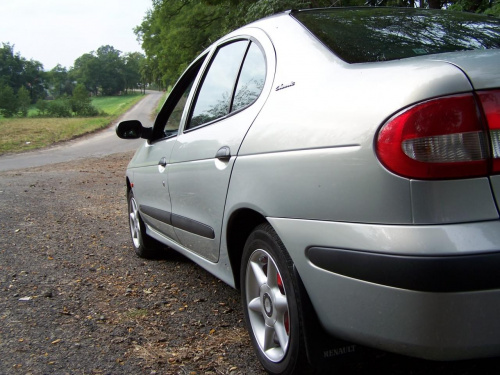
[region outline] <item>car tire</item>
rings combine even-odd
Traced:
[[[310,369],[307,361],[304,340],[304,333],[302,321],[302,311],[298,293],[298,284],[294,276],[293,263],[284,246],[276,233],[268,223],[257,226],[248,238],[243,251],[240,276],[242,300],[245,319],[253,346],[259,360],[267,372],[271,374],[301,374],[308,373]]]
[[[163,246],[160,243],[146,234],[145,224],[140,216],[138,204],[131,189],[128,193],[128,205],[129,227],[133,245],[135,252],[139,257],[149,259],[155,258],[158,254],[158,250]]]

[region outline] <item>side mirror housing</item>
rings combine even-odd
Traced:
[[[136,120],[127,120],[119,123],[116,128],[116,133],[119,138],[126,139],[136,139],[140,138],[149,139],[152,134],[152,128],[145,128],[140,121]]]

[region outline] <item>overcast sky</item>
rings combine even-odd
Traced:
[[[131,52],[143,52],[132,30],[141,23],[148,9],[152,9],[152,0],[0,0],[0,43],[9,43],[14,46],[14,51],[28,60],[32,59],[41,62],[46,70],[52,70],[58,63],[67,68],[73,66],[76,59],[85,53],[97,50],[100,46],[110,45],[124,53]]]

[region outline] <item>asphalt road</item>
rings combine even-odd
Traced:
[[[153,121],[151,114],[161,97],[162,92],[154,91],[148,91],[146,96],[130,110],[119,118],[114,124],[103,130],[88,136],[86,136],[45,149],[28,152],[20,154],[13,154],[0,156],[0,171],[4,171],[16,169],[24,169],[62,162],[75,161],[88,157],[97,157],[134,150],[140,146],[144,140],[123,140],[118,138],[115,133],[115,126],[119,121],[133,119],[139,120],[147,127],[152,126]]]

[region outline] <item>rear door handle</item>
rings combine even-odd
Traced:
[[[166,167],[167,163],[167,161],[165,157],[162,157],[158,163],[158,165],[162,167]]]
[[[220,160],[227,161],[231,158],[231,154],[230,149],[228,146],[222,146],[217,152],[215,157]]]

